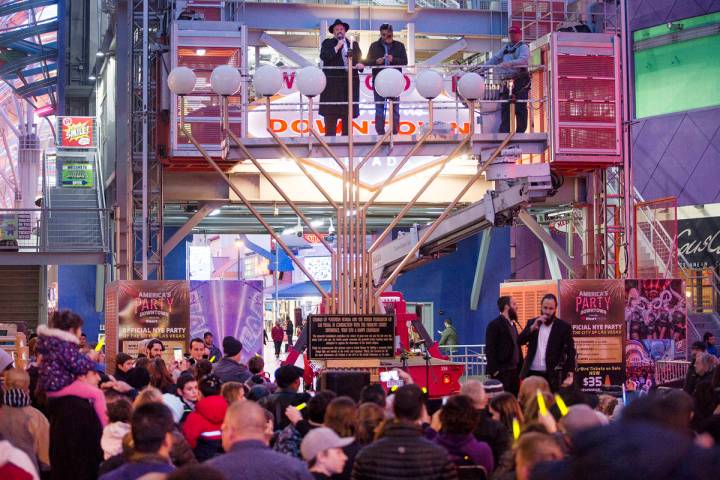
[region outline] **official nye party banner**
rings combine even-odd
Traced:
[[[623,384],[625,371],[624,362],[624,291],[622,281],[614,280],[578,279],[560,281],[560,304],[561,318],[571,325],[577,354],[575,375],[577,384],[584,392],[600,392],[603,387],[617,386]]]
[[[262,281],[226,280],[222,281],[190,281],[190,338],[203,338],[204,333],[208,331],[213,334],[215,345],[222,350],[222,339],[229,335],[239,339],[243,345],[241,361],[245,363],[253,356],[257,354],[262,355],[263,345],[263,286]]]
[[[184,281],[122,281],[116,283],[118,327],[118,338],[120,351],[133,355],[138,354],[138,343],[142,340],[157,338],[165,344],[164,356],[167,362],[173,360],[173,349],[180,348],[185,352],[188,339],[189,323],[189,296],[188,283]]]

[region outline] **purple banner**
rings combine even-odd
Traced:
[[[261,281],[226,280],[216,281],[190,281],[190,326],[191,338],[196,337],[201,338],[206,331],[210,331],[214,337],[215,345],[222,350],[222,339],[229,335],[239,339],[243,345],[241,361],[245,363],[256,354],[262,355],[263,345],[262,333],[263,329],[263,287]]]

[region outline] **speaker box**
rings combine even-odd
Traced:
[[[361,390],[366,386],[370,384],[370,372],[357,370],[327,370],[321,376],[321,389],[326,390],[330,390],[334,392],[339,396],[347,396],[359,403]]]

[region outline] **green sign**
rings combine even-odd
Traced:
[[[94,171],[93,164],[89,163],[66,162],[62,164],[61,181],[61,187],[90,188],[94,186]]]

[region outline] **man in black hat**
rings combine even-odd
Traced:
[[[345,38],[350,25],[338,19],[329,27],[329,32],[334,36],[323,41],[320,54],[327,80],[326,86],[320,97],[319,113],[324,117],[326,136],[336,136],[337,121],[342,118],[342,135],[348,135],[348,78],[347,69],[351,58],[353,69],[352,75],[353,99],[353,118],[359,117],[359,72],[365,68],[360,61],[362,54],[358,43]],[[339,102],[341,104],[327,104]]]
[[[297,367],[290,365],[285,365],[278,368],[275,372],[275,381],[278,387],[278,391],[264,398],[260,401],[261,405],[274,415],[274,424],[276,430],[281,430],[287,426],[290,422],[285,413],[286,408],[291,405],[296,406],[309,401],[311,397],[307,392],[298,393],[301,381],[304,372],[302,368]]]
[[[368,52],[367,61],[372,69],[375,109],[375,128],[378,135],[385,135],[385,118],[386,100],[391,100],[393,103],[393,134],[399,134],[400,115],[398,99],[386,99],[378,94],[374,87],[377,74],[379,74],[383,67],[398,65],[398,66],[407,65],[407,57],[405,48],[402,42],[394,40],[393,27],[389,24],[384,24],[380,26],[380,38],[371,44]],[[395,69],[402,72],[402,68],[399,67]]]
[[[224,384],[231,381],[243,383],[247,381],[252,375],[246,365],[240,363],[241,352],[243,347],[241,342],[231,336],[225,336],[222,342],[224,356],[219,362],[214,365],[213,372]]]

